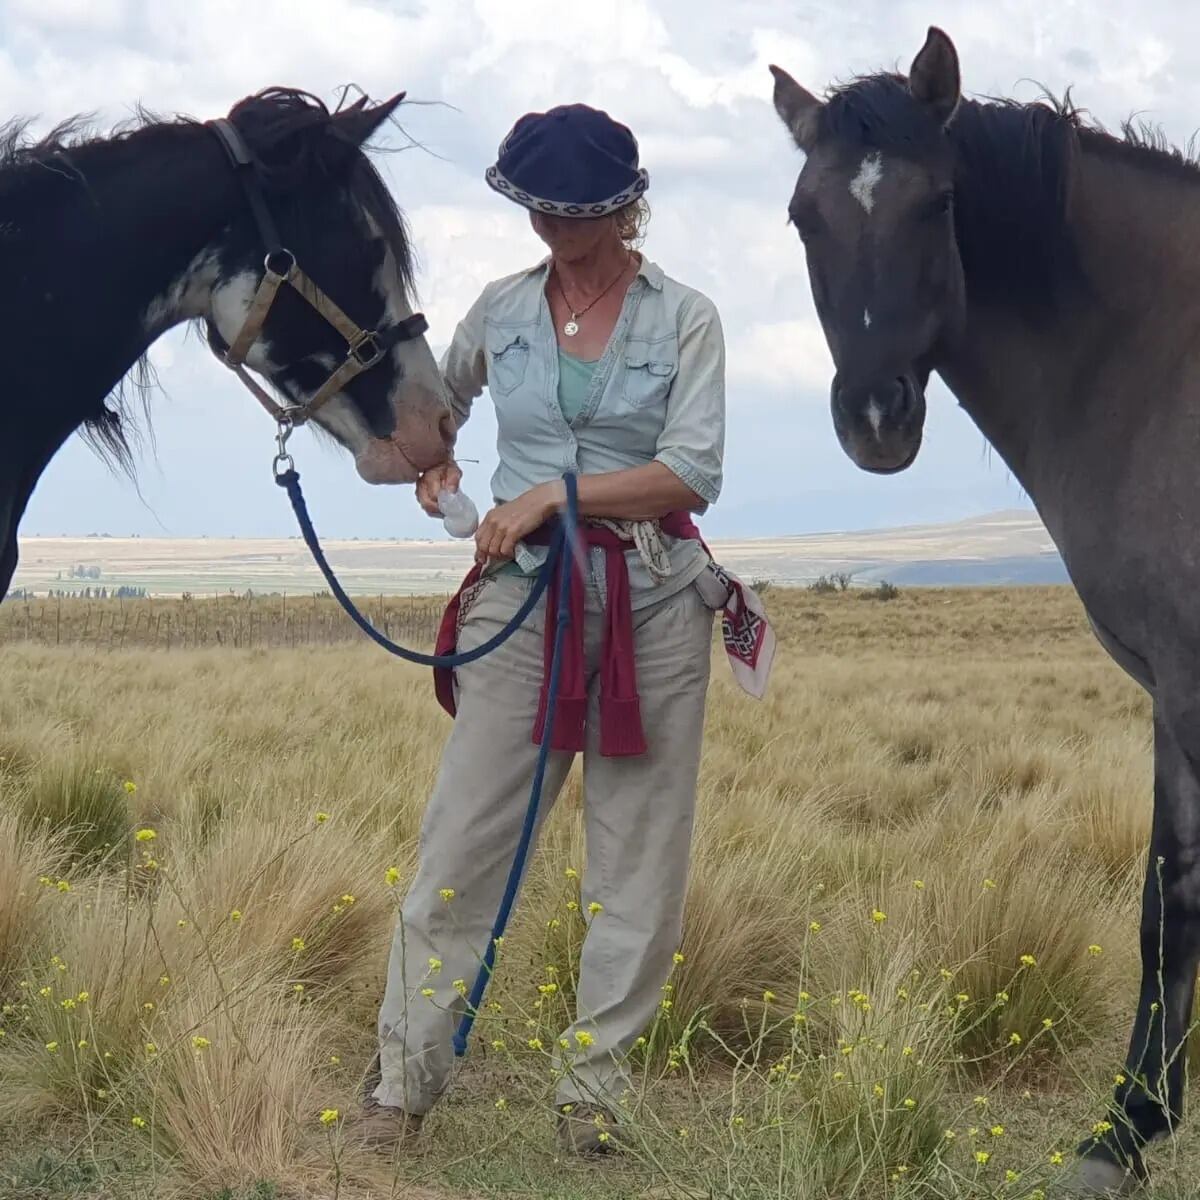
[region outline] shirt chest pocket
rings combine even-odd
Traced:
[[[656,342],[640,342],[632,340],[627,344],[622,363],[621,395],[627,405],[635,409],[653,408],[664,402],[678,370],[678,348],[675,339]]]
[[[488,390],[507,396],[524,382],[528,368],[530,355],[530,344],[523,334],[495,330],[488,333],[487,346]]]

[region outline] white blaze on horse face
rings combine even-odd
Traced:
[[[850,194],[863,208],[869,215],[872,211],[875,203],[874,194],[883,174],[882,156],[879,151],[874,151],[863,158],[857,173],[851,181],[849,187]]]
[[[869,402],[867,408],[867,418],[876,437],[878,438],[882,420],[883,413],[878,403],[872,398]]]
[[[863,316],[863,327],[868,330],[871,328],[872,320],[869,309],[864,309]]]

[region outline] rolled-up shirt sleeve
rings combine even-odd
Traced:
[[[655,460],[666,466],[703,501],[700,513],[717,500],[722,487],[725,422],[725,344],[719,315],[712,301],[697,292],[679,317],[679,367],[668,396],[666,420],[656,446]]]
[[[486,288],[457,326],[453,338],[443,354],[440,367],[455,421],[456,429],[460,429],[468,419],[474,401],[481,393],[487,383],[487,366],[485,354],[484,323],[488,292]]]

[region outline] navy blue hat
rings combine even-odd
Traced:
[[[558,216],[588,218],[608,215],[637,200],[649,187],[648,173],[638,166],[638,145],[631,131],[606,113],[582,104],[558,106],[544,113],[529,113],[520,118],[500,145],[496,164],[486,171],[486,182],[496,191],[528,209]]]

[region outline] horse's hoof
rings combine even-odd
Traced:
[[[1122,1197],[1135,1195],[1143,1186],[1143,1182],[1133,1171],[1107,1159],[1098,1157],[1082,1157],[1078,1161],[1054,1193],[1066,1197]]]

